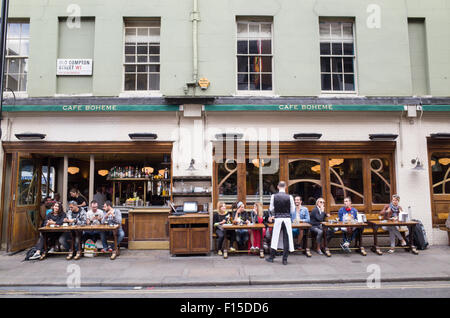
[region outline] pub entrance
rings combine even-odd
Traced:
[[[19,251],[34,245],[38,237],[38,229],[45,217],[46,208],[42,204],[46,197],[63,202],[65,211],[70,198],[70,189],[77,189],[87,203],[96,198],[102,206],[105,200],[109,200],[123,212],[123,225],[126,236],[123,243],[142,246],[143,242],[145,247],[169,248],[168,223],[167,218],[170,210],[167,206],[167,201],[171,199],[172,177],[171,142],[138,141],[140,142],[112,142],[76,143],[54,142],[3,142],[4,153],[1,212],[0,217],[2,245],[9,252]]]

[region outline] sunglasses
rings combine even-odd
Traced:
[[[318,203],[325,203],[325,201],[318,201]]]

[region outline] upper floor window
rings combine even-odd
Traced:
[[[354,26],[353,22],[342,22],[320,21],[320,49],[321,71],[321,88],[323,92],[346,92],[353,93],[356,91],[355,84],[355,57],[354,34]]]
[[[8,27],[6,51],[5,68],[4,80],[5,86],[5,90],[11,90],[15,92],[26,92],[27,88],[28,61],[29,55],[29,22],[14,22],[8,23]]]
[[[268,21],[261,21],[237,20],[237,89],[240,91],[272,91],[273,87],[273,64],[272,31],[273,23]]]
[[[125,21],[125,35],[124,52],[125,56],[124,71],[124,91],[156,91],[160,90],[160,21],[151,20],[145,21]]]

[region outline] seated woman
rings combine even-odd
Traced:
[[[52,206],[52,212],[47,215],[43,225],[46,226],[56,225],[61,226],[64,222],[65,217],[66,219],[66,215],[63,211],[61,202],[55,202]],[[60,244],[67,250],[70,248],[67,242],[64,238],[62,233],[48,233],[47,236],[52,242],[59,240]],[[31,260],[41,258],[41,252],[44,247],[44,237],[41,233],[38,242],[36,246],[37,250],[30,258]]]
[[[258,251],[262,248],[261,243],[262,239],[261,237],[260,230],[250,230],[250,237],[249,246],[251,243],[250,250],[251,253],[256,252],[260,252]],[[264,213],[262,203],[258,202],[254,204],[253,209],[251,213],[251,223],[256,224],[262,224],[264,220]],[[263,230],[263,237],[265,237],[265,233],[266,229],[265,227]]]
[[[236,206],[236,210],[233,217],[233,224],[238,225],[242,225],[250,223],[250,221],[243,202],[238,202]],[[249,233],[247,229],[237,229],[236,232],[236,239],[238,246],[238,250],[244,249],[249,238]]]
[[[397,194],[393,194],[391,203],[387,205],[380,211],[380,215],[383,216],[384,220],[398,220],[399,213],[403,211],[402,207],[399,204],[400,198]],[[382,227],[384,231],[385,230],[389,232],[390,240],[390,248],[387,253],[394,253],[394,251],[396,240],[395,242],[396,236],[401,242],[401,246],[407,246],[406,242],[403,238],[397,226],[388,226]]]
[[[231,214],[226,210],[226,203],[218,201],[217,208],[218,212],[213,214],[213,221],[215,232],[217,236],[218,251],[218,255],[223,255],[223,249],[224,235],[225,231],[223,229],[223,225],[227,223],[231,223]],[[230,251],[232,252],[236,250],[232,247],[235,240],[235,235],[234,231],[227,231],[227,237],[229,241],[230,245]]]

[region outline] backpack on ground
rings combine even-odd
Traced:
[[[425,229],[421,221],[413,219],[412,221],[417,222],[419,223],[414,227],[413,233],[410,233],[408,239],[413,239],[413,244],[420,250],[426,250],[429,244],[427,238]]]
[[[31,248],[26,253],[26,255],[23,261],[27,261],[31,258],[30,257],[34,255],[37,250],[36,246],[34,246]]]

